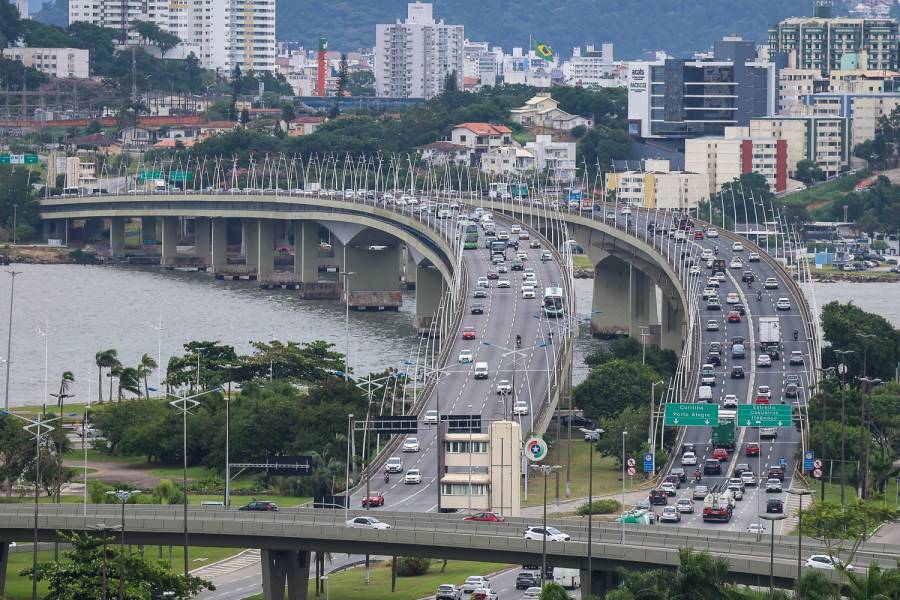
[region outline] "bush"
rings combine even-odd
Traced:
[[[579,139],[583,137],[586,134],[587,130],[586,126],[582,125],[579,125],[571,129],[571,134],[574,138]]]
[[[417,557],[398,557],[396,560],[398,576],[406,577],[419,576],[425,575],[429,569],[431,560],[427,558]]]
[[[586,503],[578,507],[577,512],[579,515],[598,514],[605,515],[618,513],[621,509],[621,505],[618,501],[610,499],[603,499],[595,501],[590,505]]]

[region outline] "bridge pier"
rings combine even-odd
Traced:
[[[195,251],[200,267],[208,267],[211,263],[211,219],[207,217],[198,217],[194,219],[194,243]]]
[[[404,282],[406,290],[412,290],[416,289],[417,281],[417,265],[415,259],[412,255],[411,249],[407,246],[405,249],[405,258],[403,263],[404,273]]]
[[[173,265],[177,256],[178,222],[178,217],[162,217],[162,224],[161,247],[161,266],[168,266]]]
[[[256,219],[242,219],[242,250],[245,257],[245,263],[248,273],[255,273],[259,262],[259,226]]]
[[[618,584],[618,575],[613,571],[580,569],[580,576],[582,596],[586,598],[590,597],[603,598],[606,594],[614,589]],[[596,563],[601,561],[595,558]]]
[[[399,256],[399,245],[395,244],[380,247],[348,245],[344,249],[345,255],[344,267],[346,272],[355,273],[347,279],[344,294],[348,294],[350,306],[361,309],[397,310],[402,304],[402,293],[400,289]]]
[[[629,334],[631,327],[631,308],[628,296],[631,285],[631,265],[618,257],[610,255],[599,262],[595,267],[594,286],[592,304],[591,329],[593,334],[603,337],[612,337]]]
[[[154,217],[141,217],[141,244],[143,245],[152,240],[155,245],[159,239],[157,229],[158,220]]]
[[[274,247],[275,221],[271,219],[257,219],[257,240],[258,244],[256,268],[258,281],[264,279],[272,274],[274,270]],[[248,265],[250,264],[248,256]]]
[[[642,332],[641,327],[646,327],[649,333],[659,322],[656,299],[656,287],[654,281],[641,270],[632,265],[630,281],[631,304],[630,337],[639,336]]]
[[[217,217],[211,219],[211,234],[210,265],[214,272],[221,269],[227,265],[227,220],[224,218]]]
[[[0,598],[5,598],[5,591],[6,575],[8,567],[9,553],[9,542],[5,541],[0,541]]]
[[[287,600],[307,600],[308,586],[310,553],[306,551],[261,549],[261,560],[263,595],[264,600],[285,600],[285,589],[287,586]]]
[[[414,266],[416,286],[414,326],[419,330],[429,328],[440,306],[441,300],[447,290],[444,280],[439,270],[432,266]],[[407,270],[410,265],[407,261]]]
[[[125,253],[125,217],[110,217],[110,228],[109,232],[110,236],[109,251],[110,256],[115,257],[122,257]]]
[[[660,330],[660,348],[667,350],[671,350],[677,353],[681,352],[684,342],[684,338],[686,334],[686,329],[685,316],[679,303],[664,297],[662,304],[662,320]]]

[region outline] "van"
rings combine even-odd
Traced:
[[[712,402],[713,397],[712,392],[712,387],[704,385],[699,387],[698,396],[698,402],[706,402],[708,403]]]
[[[489,368],[487,362],[476,362],[474,368],[474,379],[488,379],[489,375]]]
[[[553,567],[553,582],[567,589],[575,589],[581,586],[580,577],[580,570],[576,568],[567,568]]]

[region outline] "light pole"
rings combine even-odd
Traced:
[[[605,432],[602,428],[592,429],[586,429],[582,428],[581,431],[590,437],[591,447],[589,451],[589,484],[588,515],[587,550],[587,572],[588,570],[587,582],[581,582],[584,588],[583,597],[590,598],[592,594],[592,516],[593,512],[592,507],[593,454],[596,450],[594,443],[594,437],[598,438]]]
[[[625,485],[626,467],[625,444],[627,434],[627,430],[623,430],[622,435],[622,507],[621,530],[621,543],[624,544],[625,534],[625,521],[624,517],[625,501]]]
[[[823,396],[822,405],[822,418],[821,429],[822,433],[821,454],[820,458],[823,460],[826,455],[827,446],[826,445],[827,437],[825,433],[826,431],[826,403]],[[825,483],[826,483],[824,474],[820,481],[820,489],[822,501],[824,501],[826,492]],[[820,369],[824,374],[829,372],[833,373],[837,371],[836,367],[829,367],[825,369]]]
[[[120,545],[119,567],[120,569],[119,593],[118,600],[124,600],[124,595],[125,569],[124,565],[125,543],[125,505],[132,495],[140,493],[136,491],[117,490],[107,492],[108,495],[114,496],[120,501],[121,505]]]
[[[345,382],[349,380],[349,376],[350,336],[349,331],[349,278],[358,274],[355,272],[350,272],[342,271],[341,275],[344,279],[345,311],[345,350],[344,373]],[[346,246],[344,246],[344,253],[343,268],[346,268]]]
[[[41,329],[40,326],[36,326],[34,329],[37,334],[43,337],[44,343],[44,391],[42,400],[42,404],[45,408],[46,406],[48,395],[48,369],[49,347],[49,320],[47,320],[45,329]]]
[[[189,575],[189,545],[188,522],[188,508],[189,492],[187,474],[187,417],[191,410],[200,404],[195,398],[214,392],[222,391],[218,388],[214,388],[188,397],[176,397],[176,399],[169,402],[169,405],[177,409],[181,412],[183,419],[183,491],[184,498],[183,507],[183,529],[184,541],[183,555],[184,576]]]
[[[640,326],[641,331],[640,335],[641,339],[642,351],[642,365],[646,365],[646,338],[649,337],[649,327],[645,326]]]
[[[103,522],[89,528],[99,532],[103,542],[103,553],[101,567],[101,600],[107,600],[107,544],[108,540],[107,533],[119,528],[115,526],[108,526]]]
[[[770,522],[771,531],[770,554],[770,571],[769,594],[770,600],[774,597],[774,548],[775,522],[786,519],[786,515],[782,514],[777,514],[761,513],[759,517]]]
[[[149,324],[149,327],[157,332],[157,374],[157,391],[162,389],[161,383],[163,367],[161,357],[161,333],[164,328],[163,328],[160,314],[157,325]]]
[[[841,508],[843,509],[845,501],[845,494],[844,490],[845,478],[845,426],[846,422],[845,413],[845,375],[847,371],[847,366],[842,361],[838,366],[838,371],[840,378],[841,404],[841,470],[840,479],[841,483],[840,498]],[[853,353],[853,350],[847,351],[835,350],[835,353],[841,356]],[[823,436],[826,434],[823,430]]]
[[[350,466],[352,458],[351,457],[351,436],[353,435],[352,426],[353,413],[349,413],[347,416],[347,456],[345,480],[345,502],[344,513],[345,521],[348,520],[348,511],[350,500]]]
[[[786,493],[799,496],[798,527],[798,542],[797,565],[797,577],[796,581],[797,589],[797,598],[801,599],[801,589],[800,585],[802,562],[802,539],[803,533],[802,526],[803,504],[803,498],[812,494],[811,490],[800,488],[797,489],[789,488]]]
[[[648,434],[649,437],[648,442],[652,457],[652,466],[651,477],[655,476],[656,469],[655,468],[655,445],[656,437],[654,434],[654,421],[655,399],[655,386],[666,383],[662,380],[660,380],[651,384],[650,422],[648,429],[649,429]]]
[[[561,469],[561,465],[530,465],[530,468],[541,471],[544,476],[543,503],[542,534],[542,564],[541,581],[543,582],[546,576],[546,555],[547,533],[547,477],[553,472]]]
[[[12,270],[7,270],[11,277],[10,299],[8,325],[8,333],[5,374],[5,384],[4,407],[4,411],[9,411],[9,396],[10,374],[10,366],[12,359],[11,348],[11,344],[13,320],[13,308],[14,296],[15,276],[23,273]]]
[[[226,510],[230,507],[230,482],[231,478],[230,471],[230,412],[231,390],[234,370],[241,368],[241,366],[228,363],[220,368],[227,370],[229,374],[228,385],[225,400],[225,476],[224,503]]]
[[[860,480],[859,495],[860,499],[865,499],[867,495],[868,471],[868,459],[869,441],[871,434],[867,423],[866,406],[866,399],[870,394],[872,385],[880,385],[883,380],[876,378],[870,378],[866,376],[858,379],[866,386],[861,397],[861,421],[862,431],[861,466],[859,480]]]

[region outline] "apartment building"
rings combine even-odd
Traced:
[[[589,88],[616,87],[625,87],[627,80],[627,67],[621,62],[615,62],[613,56],[613,43],[602,43],[599,49],[589,43],[583,52],[581,47],[574,47],[572,57],[561,65],[565,81],[567,85]]]
[[[572,185],[575,179],[577,170],[576,153],[576,143],[554,141],[550,135],[537,135],[535,141],[526,143],[525,148],[534,158],[535,168],[548,173],[551,180],[566,185]]]
[[[750,138],[776,138],[785,141],[787,146],[787,173],[793,177],[798,163],[802,160],[814,161],[823,171],[827,177],[835,176],[845,169],[849,161],[850,150],[848,140],[849,134],[846,117],[819,115],[807,116],[779,116],[754,119],[750,122]]]
[[[412,98],[430,98],[442,92],[447,75],[455,73],[461,89],[464,75],[464,27],[460,25],[447,25],[443,20],[436,22],[433,17],[432,4],[417,2],[408,4],[407,18],[403,23],[399,19],[393,24],[376,24],[375,69],[377,96]]]
[[[534,154],[528,150],[514,145],[497,147],[481,155],[480,162],[481,171],[492,176],[511,176],[535,169],[537,164]]]
[[[883,94],[825,93],[814,94],[804,98],[804,105],[811,114],[830,115],[847,119],[849,129],[848,144],[851,154],[853,148],[866,141],[874,138],[880,118],[890,114],[900,103],[900,92]]]
[[[705,174],[708,179],[710,194],[714,194],[721,189],[724,184],[739,178],[742,174],[757,173],[763,175],[772,191],[781,192],[787,188],[787,141],[768,136],[762,137],[751,137],[749,127],[727,127],[723,136],[694,138],[685,141],[685,169],[691,172]]]
[[[24,66],[33,68],[53,77],[62,78],[77,78],[84,79],[90,77],[89,50],[73,48],[45,48],[12,47],[2,49],[2,57],[22,62]]]
[[[676,210],[696,209],[700,201],[708,200],[710,191],[707,174],[671,170],[669,160],[646,160],[641,170],[627,170],[609,173],[606,178],[605,186],[608,193],[614,193],[617,200],[635,206]]]
[[[512,145],[512,131],[504,125],[496,125],[487,123],[471,122],[457,125],[451,130],[450,141],[454,144],[465,146],[475,153],[482,153],[498,147]]]

